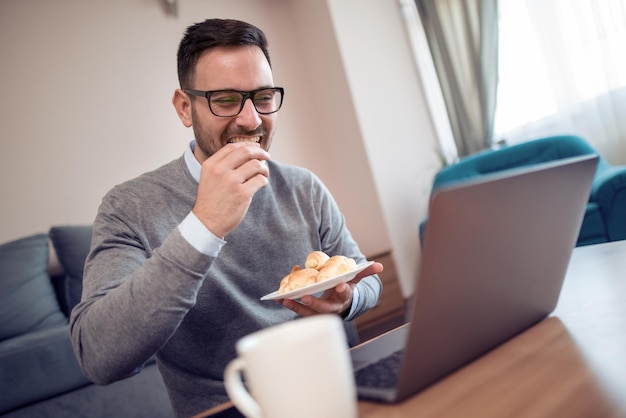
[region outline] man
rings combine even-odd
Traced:
[[[334,312],[349,321],[375,305],[382,287],[377,275],[383,267],[377,262],[348,284],[341,284],[317,297],[306,296],[297,301],[262,302],[259,298],[278,289],[280,279],[313,250],[349,256],[360,262],[366,260],[351,236],[333,198],[317,177],[305,170],[271,161],[269,152],[277,114],[283,99],[283,90],[274,84],[265,36],[259,29],[241,21],[213,19],[188,27],[178,51],[178,71],[180,86],[173,95],[173,104],[183,125],[193,128],[195,138],[180,159],[113,188],[103,200],[95,220],[92,247],[85,266],[82,300],[71,314],[71,331],[74,348],[87,377],[102,385],[131,376],[150,358],[155,355],[177,416],[190,416],[227,400],[222,380],[225,364],[235,356],[234,345],[239,338],[254,331],[303,316]],[[294,369],[294,385],[299,377]]]

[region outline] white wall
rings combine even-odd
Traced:
[[[423,89],[416,71],[409,41],[398,2],[373,0],[329,0],[342,56],[348,77],[355,109],[379,194],[404,294],[411,294],[421,252],[418,238],[418,225],[425,216],[433,176],[440,167],[436,137]]]
[[[51,225],[91,223],[103,195],[114,185],[180,156],[193,133],[181,125],[169,100],[177,85],[175,56],[179,41],[186,26],[209,17],[232,17],[249,21],[263,28],[269,39],[276,83],[287,90],[272,151],[273,158],[313,169],[330,188],[347,218],[350,229],[367,255],[393,249],[406,292],[416,264],[418,221],[423,217],[433,170],[435,134],[430,123],[396,0],[179,0],[179,17],[167,16],[161,0],[87,2],[79,0],[57,0],[53,2],[0,0],[0,92],[0,137],[3,145],[0,160],[1,219],[0,242],[47,230]],[[394,92],[391,101],[372,100],[372,94]]]

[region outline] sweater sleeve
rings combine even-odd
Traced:
[[[152,249],[146,239],[117,215],[121,198],[127,212],[133,197],[126,194],[104,200],[94,224],[94,232],[91,250],[86,262],[83,280],[83,292],[80,303],[73,309],[70,319],[70,329],[74,350],[85,374],[95,383],[107,384],[133,374],[168,341],[196,300],[197,293],[214,258],[198,251],[185,240],[178,228],[164,228],[164,240],[158,248]]]
[[[344,319],[348,321],[352,320],[376,306],[379,297],[382,291],[382,283],[377,275],[373,275],[364,278],[355,286],[351,308],[348,314]]]

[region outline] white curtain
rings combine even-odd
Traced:
[[[585,138],[612,164],[626,164],[626,0],[500,0],[500,61],[498,94],[495,125],[495,140],[504,139],[509,143],[516,143],[550,134],[575,133]]]
[[[437,73],[449,120],[459,156],[464,156],[490,147],[492,143],[496,98],[498,59],[498,0],[415,0],[422,22]]]

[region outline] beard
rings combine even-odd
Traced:
[[[239,136],[260,136],[264,139],[265,143],[260,144],[267,152],[269,150],[273,135],[269,135],[267,130],[262,123],[257,129],[251,131],[239,128],[226,129],[218,139],[206,130],[204,125],[199,121],[201,120],[197,114],[195,107],[192,102],[191,110],[192,122],[192,127],[195,137],[196,145],[207,158],[212,155],[228,143],[228,138]]]
[[[199,121],[201,121],[197,114],[195,107],[192,102],[191,110],[192,118],[192,127],[195,137],[196,145],[208,159],[212,155],[223,146],[222,141],[218,138],[214,138],[204,127]]]

